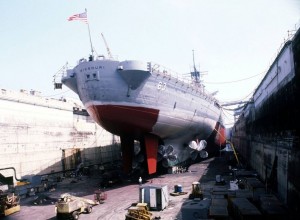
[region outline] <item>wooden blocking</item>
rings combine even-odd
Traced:
[[[199,200],[201,199],[196,199],[194,200],[189,200],[186,202],[184,202],[181,208],[182,218],[184,220],[191,220],[202,219],[206,219],[208,218],[209,210],[211,204],[211,200],[207,199]]]
[[[227,209],[228,203],[227,199],[223,198],[213,198],[212,201],[212,206],[226,207]]]
[[[264,195],[259,198],[259,206],[265,219],[269,220],[278,220],[286,218],[287,214],[287,212],[286,210],[280,201],[273,195]]]
[[[226,186],[214,186],[211,190],[211,198],[226,198],[228,195],[228,187]]]
[[[225,220],[229,219],[229,217],[227,207],[215,206],[211,205],[213,206],[210,206],[209,213],[209,218],[211,218],[217,220]]]
[[[245,178],[246,182],[246,188],[250,190],[251,191],[253,196],[253,200],[256,201],[258,200],[260,196],[266,193],[265,190],[265,186],[261,181],[256,178]]]
[[[243,190],[236,190],[235,193],[235,197],[238,198],[242,198],[253,199],[253,192],[249,191],[251,190],[245,189],[241,189]]]
[[[231,198],[230,201],[231,205],[230,206],[231,210],[230,210],[234,218],[234,219],[243,220],[250,220],[254,219],[256,220],[260,220],[262,219],[262,215],[261,213],[248,199],[244,198]]]
[[[223,198],[213,198],[212,201],[212,203],[209,210],[209,217],[218,220],[224,220],[229,218],[228,209],[227,210],[228,203],[227,199]]]

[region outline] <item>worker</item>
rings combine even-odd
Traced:
[[[104,170],[105,170],[103,165],[101,164],[99,168],[101,174],[104,174]]]
[[[143,178],[139,177],[139,185],[142,185],[142,179]]]

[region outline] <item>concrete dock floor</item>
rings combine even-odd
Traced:
[[[227,192],[230,187],[229,182],[234,178],[230,172],[228,164],[225,158],[219,157],[212,158],[190,166],[187,172],[175,174],[166,174],[145,180],[142,184],[156,184],[167,185],[169,193],[174,192],[174,186],[180,184],[183,192],[187,192],[187,194],[176,196],[169,195],[169,204],[163,211],[151,211],[153,218],[168,220],[182,220],[181,208],[184,202],[189,201],[189,195],[192,190],[192,183],[196,181],[200,182],[203,190],[204,196],[210,199],[223,197],[225,191]],[[99,189],[99,177],[94,175],[89,178],[84,176],[81,180],[71,183],[73,179],[69,178],[59,182],[55,190],[51,192],[38,193],[34,196],[29,197],[21,200],[21,211],[6,217],[7,220],[48,220],[56,219],[55,207],[55,203],[62,193],[69,193],[75,196],[83,197],[93,199],[94,191]],[[88,214],[82,213],[78,219],[85,220],[123,220],[128,209],[132,203],[138,202],[139,198],[139,187],[138,180],[121,184],[105,189],[107,197],[104,203],[93,207],[92,213]],[[216,175],[222,175],[226,184],[222,186],[216,186]],[[227,219],[235,219],[231,217]]]

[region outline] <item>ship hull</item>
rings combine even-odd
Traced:
[[[124,135],[128,135],[133,136],[136,140],[143,134],[152,132],[153,127],[157,121],[159,112],[157,109],[153,109],[142,107],[138,107],[115,105],[100,105],[94,104],[87,107],[87,109],[90,114],[96,121],[99,124],[110,132],[120,136]]]
[[[175,149],[174,154],[176,154],[176,162],[172,164],[184,161],[189,157],[189,151],[185,150],[188,143],[193,140],[204,140],[208,138],[216,128],[220,128],[221,120],[221,109],[216,99],[203,91],[203,89],[179,79],[166,70],[161,70],[148,63],[144,63],[139,61],[127,61],[121,62],[103,59],[103,60],[85,61],[80,63],[73,69],[68,70],[67,75],[63,77],[62,82],[78,94],[85,107],[94,120],[108,131],[122,137],[140,141],[142,150],[146,155],[147,159],[153,156],[157,150],[159,144],[170,145]],[[127,144],[124,148],[133,148]],[[148,162],[148,172],[150,169]],[[127,141],[129,144],[133,141]],[[154,160],[157,160],[154,155]]]

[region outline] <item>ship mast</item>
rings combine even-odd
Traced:
[[[88,30],[90,43],[91,49],[91,54],[90,59],[93,59],[94,53],[94,49],[93,48],[91,36],[90,29],[88,21],[87,22]],[[87,9],[85,9],[85,12],[87,16]]]
[[[191,73],[191,77],[194,82],[198,84],[200,84],[200,73],[201,72],[197,71],[195,64],[194,51],[195,50],[191,50],[193,51],[193,67],[194,71],[192,72]]]

